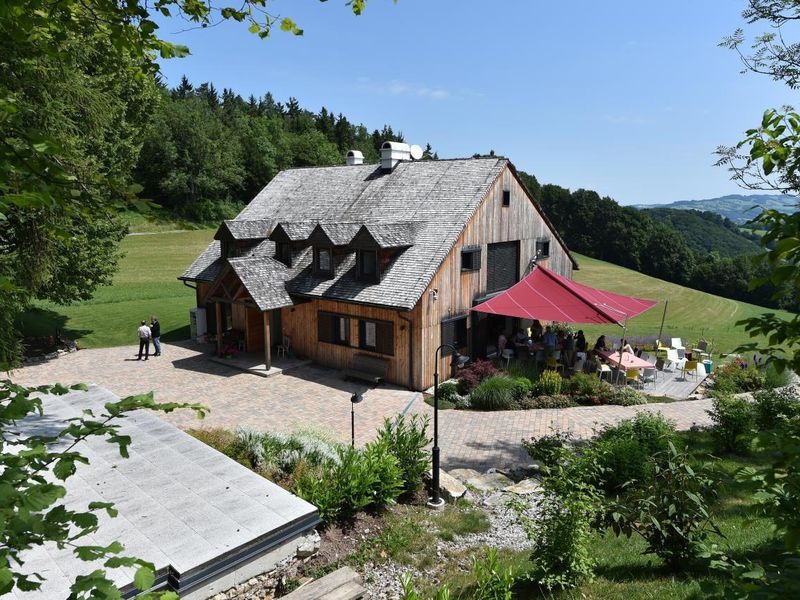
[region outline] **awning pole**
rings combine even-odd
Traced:
[[[661,324],[658,337],[657,339],[657,343],[656,348],[660,345],[661,336],[663,332],[663,330],[666,314],[667,312],[668,300],[669,299],[665,300],[664,310],[662,316]]]
[[[628,318],[626,314],[625,320],[623,326],[623,334],[620,345],[619,356],[619,365],[621,371],[623,368],[623,352],[624,344],[626,336]],[[626,375],[627,378],[627,372]]]

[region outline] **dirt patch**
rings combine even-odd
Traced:
[[[358,546],[368,538],[378,535],[383,528],[383,522],[380,515],[368,513],[360,513],[351,521],[344,524],[338,524],[329,526],[319,532],[321,537],[320,548],[316,556],[305,565],[305,572],[336,564],[356,550]]]

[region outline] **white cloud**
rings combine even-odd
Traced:
[[[439,86],[434,86],[409,82],[401,80],[392,80],[387,83],[372,82],[367,77],[359,77],[356,82],[360,88],[371,93],[383,95],[388,95],[400,97],[415,97],[437,101],[441,101],[451,99],[459,99],[461,95],[456,95],[446,88]]]

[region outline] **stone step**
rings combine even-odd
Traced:
[[[361,576],[350,567],[343,567],[319,579],[307,584],[283,597],[282,600],[356,600],[363,597],[366,591],[361,584]]]

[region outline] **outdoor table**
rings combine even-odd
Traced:
[[[622,363],[620,367],[620,355],[619,351],[610,350],[606,351],[599,350],[595,352],[603,358],[612,366],[625,369],[635,369],[654,368],[655,364],[646,361],[629,352],[622,352]]]

